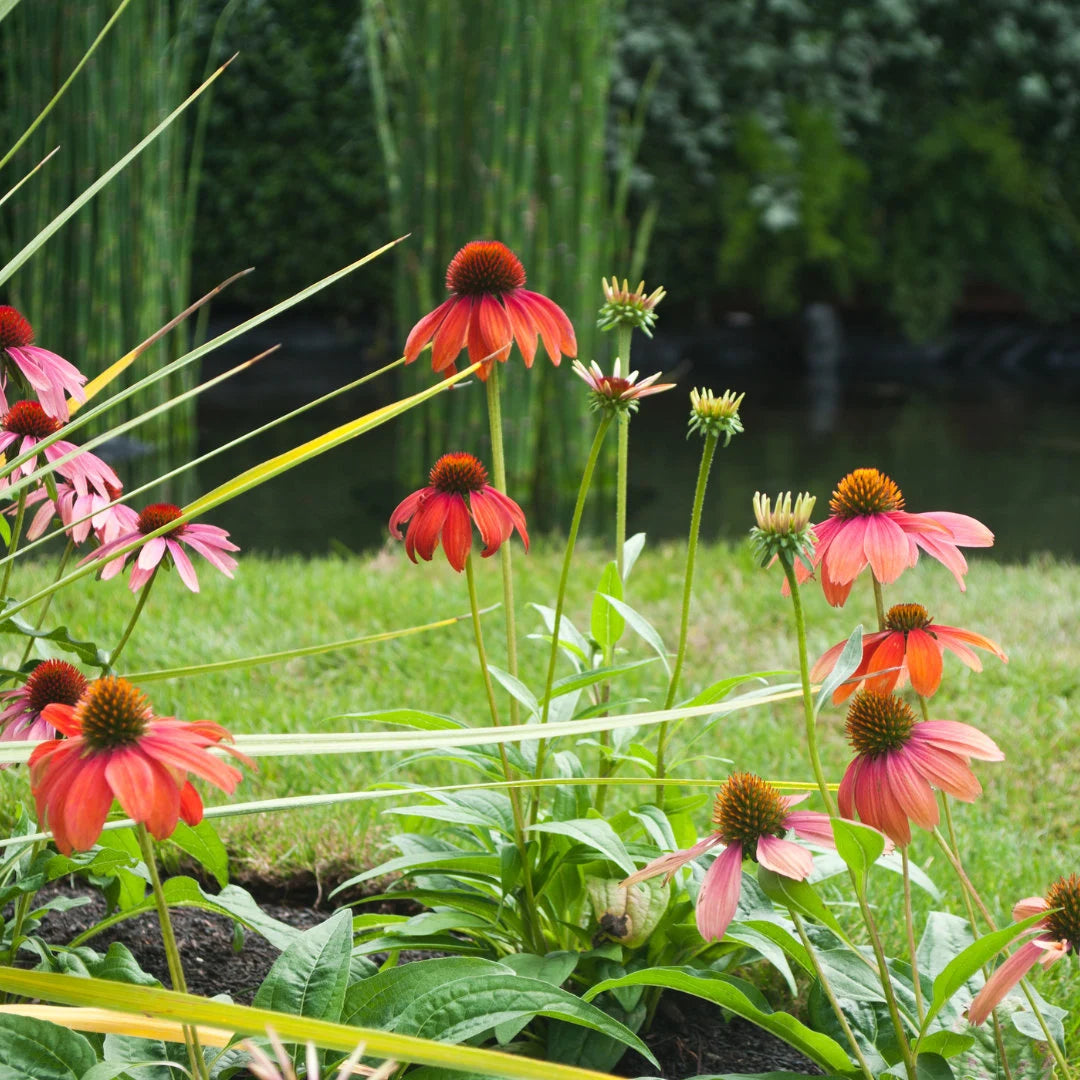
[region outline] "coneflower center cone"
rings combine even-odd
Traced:
[[[48,704],[62,704],[75,707],[87,686],[87,679],[73,665],[61,660],[46,660],[37,666],[27,679],[24,687],[28,709],[39,714]]]
[[[3,416],[0,424],[6,431],[21,436],[28,436],[40,439],[48,436],[61,429],[61,422],[47,415],[41,405],[31,401],[18,401]]]
[[[875,756],[902,748],[908,741],[917,718],[913,710],[900,698],[891,694],[880,694],[870,690],[865,690],[855,695],[848,711],[846,722],[846,731],[850,741],[857,753]]]
[[[149,702],[143,693],[122,677],[107,676],[90,683],[77,706],[77,716],[80,722],[82,735],[88,747],[93,750],[106,750],[135,744],[144,733],[151,714]]]
[[[174,504],[156,503],[146,506],[138,517],[137,526],[138,530],[145,535],[150,533],[178,519],[182,512],[180,508]]]
[[[917,629],[924,629],[930,625],[932,621],[926,609],[919,604],[899,604],[890,608],[885,617],[885,628],[891,631],[905,633]]]
[[[1050,908],[1061,908],[1047,915],[1046,920],[1047,929],[1054,939],[1067,941],[1074,953],[1080,953],[1080,878],[1075,873],[1066,878],[1061,878],[1051,886],[1044,899]]]
[[[875,468],[862,468],[853,471],[840,481],[830,500],[830,509],[832,514],[842,519],[849,519],[859,516],[900,511],[904,509],[904,498],[896,483]]]
[[[488,473],[480,461],[472,455],[464,452],[453,452],[441,456],[433,466],[429,474],[429,482],[437,491],[453,494],[464,494],[481,491],[488,484]]]
[[[493,241],[472,241],[459,250],[449,264],[446,275],[446,287],[454,293],[467,296],[498,295],[524,286],[526,281],[523,265],[514,253],[501,242]]]
[[[32,327],[26,318],[13,307],[5,305],[0,307],[0,350],[13,347],[18,348],[33,344],[34,336]]]
[[[753,858],[758,840],[763,836],[783,837],[785,830],[783,823],[787,811],[779,793],[773,786],[751,773],[735,773],[730,776],[716,796],[712,819],[725,843],[743,845],[744,853]]]

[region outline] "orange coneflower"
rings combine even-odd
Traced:
[[[231,794],[241,777],[240,771],[209,752],[209,748],[231,740],[228,730],[208,720],[187,722],[155,715],[147,698],[127,680],[109,676],[90,682],[76,705],[50,704],[43,709],[43,718],[68,738],[41,743],[29,759],[31,786],[40,822],[48,824],[61,853],[89,849],[98,839],[115,796],[126,814],[160,840],[171,835],[181,817],[189,826],[200,823],[203,813],[202,799],[187,778],[189,771]],[[253,763],[229,746],[221,747],[246,764]]]
[[[838,705],[862,685],[882,694],[888,694],[909,679],[914,690],[925,697],[933,695],[939,687],[942,675],[944,650],[948,649],[973,670],[981,672],[982,662],[969,646],[974,646],[991,652],[1004,662],[1008,659],[1001,647],[987,637],[969,630],[934,623],[925,608],[917,604],[899,604],[888,609],[885,620],[886,629],[864,636],[862,661],[850,679],[833,693],[833,702]],[[811,679],[820,680],[831,672],[846,644],[842,641],[822,655],[811,672]]]
[[[488,475],[483,465],[471,453],[455,452],[441,456],[429,473],[429,485],[410,494],[394,510],[389,523],[390,532],[397,539],[402,539],[400,525],[410,522],[404,537],[407,555],[415,563],[417,554],[426,561],[430,561],[441,539],[447,559],[456,571],[462,571],[471,549],[472,533],[470,518],[475,522],[485,546],[481,553],[482,557],[489,557],[517,530],[528,552],[529,542],[524,514],[516,502],[487,483]]]
[[[538,334],[553,364],[558,365],[562,355],[577,356],[577,346],[572,324],[561,308],[545,296],[525,289],[525,270],[515,254],[498,241],[472,241],[460,249],[448,265],[445,284],[452,296],[416,323],[408,336],[404,352],[405,363],[413,362],[427,343],[433,340],[432,370],[454,374],[456,357],[467,345],[470,362],[485,361],[478,373],[480,380],[487,380],[494,359],[505,362],[515,339],[528,368],[533,364]]]

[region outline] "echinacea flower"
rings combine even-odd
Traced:
[[[674,383],[662,384],[656,383],[662,373],[658,372],[638,382],[638,371],[632,372],[624,377],[618,374],[605,376],[594,360],[588,369],[575,359],[572,370],[589,386],[589,405],[591,410],[602,410],[626,414],[637,411],[639,398],[666,391],[674,387]]]
[[[1068,878],[1062,877],[1051,886],[1045,897],[1028,897],[1018,902],[1013,909],[1013,919],[1018,922],[1044,911],[1048,913],[1021,936],[1037,935],[1025,943],[1010,957],[995,970],[969,1006],[968,1019],[974,1025],[982,1024],[1005,996],[1037,962],[1046,968],[1070,952],[1080,953],[1080,877],[1073,873]]]
[[[227,553],[240,549],[228,540],[229,533],[220,527],[194,522],[182,523],[146,542],[142,546],[113,559],[108,558],[112,553],[178,519],[183,512],[175,504],[157,503],[145,507],[130,530],[118,534],[82,561],[107,560],[101,574],[103,580],[111,579],[122,571],[129,556],[135,556],[129,584],[131,591],[137,591],[148,582],[164,559],[170,557],[185,585],[193,592],[199,592],[199,583],[193,566],[184,549],[189,546],[229,578],[238,562]]]
[[[46,706],[57,704],[73,706],[77,703],[87,685],[86,677],[71,664],[59,659],[49,659],[37,664],[24,683],[15,689],[4,691],[0,697],[8,703],[0,714],[0,741],[33,741],[52,738],[56,730],[42,714]]]
[[[943,671],[943,652],[947,648],[972,670],[982,671],[982,662],[969,646],[974,646],[991,652],[1005,663],[1008,657],[995,642],[973,631],[934,623],[925,608],[917,604],[901,604],[890,607],[885,618],[885,630],[865,635],[862,640],[863,654],[859,666],[849,679],[834,692],[833,702],[838,705],[862,685],[881,694],[887,694],[910,679],[913,690],[925,697],[933,696],[939,686]],[[827,651],[817,662],[810,674],[811,680],[820,680],[831,672],[846,644],[842,642]]]
[[[781,558],[789,566],[808,567],[812,564],[814,537],[810,524],[810,518],[817,498],[807,493],[800,493],[793,502],[791,492],[778,494],[774,508],[769,498],[756,491],[753,502],[756,525],[750,530],[751,542],[762,568]]]
[[[646,295],[644,279],[640,282],[636,289],[631,289],[625,277],[620,288],[617,277],[613,275],[610,285],[605,278],[601,280],[605,300],[599,312],[597,327],[605,332],[622,326],[640,330],[650,337],[656,320],[655,308],[666,295],[666,291],[662,286]]]
[[[242,774],[208,750],[232,739],[227,730],[208,719],[189,722],[155,715],[146,697],[126,679],[108,676],[90,682],[76,705],[52,704],[43,708],[44,719],[68,738],[40,743],[29,759],[31,785],[39,820],[47,823],[62,854],[89,849],[98,839],[115,796],[126,814],[160,840],[172,835],[179,818],[194,826],[202,820],[203,808],[200,796],[187,778],[189,771],[231,794]],[[230,746],[220,747],[249,766],[253,764]]]
[[[138,528],[139,513],[125,504],[114,501],[122,495],[122,488],[109,485],[106,494],[90,489],[81,495],[69,482],[61,481],[55,485],[57,493],[55,501],[44,486],[33,491],[26,498],[27,508],[40,503],[27,530],[27,539],[32,541],[43,535],[55,516],[59,518],[65,529],[76,544],[84,544],[92,530],[99,543],[106,544],[122,533],[131,533]]]
[[[252,1056],[247,1065],[248,1071],[259,1080],[298,1080],[291,1058],[274,1029],[267,1026],[267,1035],[275,1054],[276,1061],[271,1059],[256,1043],[246,1040],[240,1045]],[[345,1080],[353,1076],[365,1076],[375,1080],[386,1080],[399,1068],[396,1061],[386,1061],[377,1068],[361,1065],[360,1060],[365,1051],[365,1045],[362,1041],[340,1068],[335,1080]],[[308,1042],[306,1047],[304,1080],[320,1080],[319,1052],[314,1043]]]
[[[719,398],[709,389],[699,390],[695,388],[690,391],[691,411],[687,436],[696,431],[705,436],[723,437],[725,448],[729,445],[733,435],[742,433],[744,429],[739,414],[739,410],[744,399],[745,393],[736,394],[728,388]]]
[[[471,453],[455,452],[441,456],[429,472],[429,485],[410,494],[396,507],[389,521],[390,534],[396,539],[402,539],[400,525],[410,521],[404,538],[407,556],[415,563],[417,554],[426,561],[430,561],[440,541],[449,562],[456,571],[461,572],[470,553],[472,541],[471,519],[476,524],[485,547],[481,552],[482,557],[490,557],[517,529],[527,553],[529,542],[524,514],[516,502],[487,483],[488,475],[483,465]]]
[[[55,420],[66,421],[70,414],[65,392],[70,393],[78,402],[85,402],[85,395],[82,388],[87,379],[73,364],[56,354],[33,344],[34,334],[30,323],[13,307],[0,304],[0,387],[5,385],[8,375],[22,380],[35,391],[47,414]]]
[[[993,545],[993,533],[973,517],[942,511],[915,514],[904,511],[905,500],[897,484],[874,468],[860,468],[847,475],[839,483],[830,500],[831,517],[813,526],[817,539],[815,562],[820,565],[822,589],[830,605],[840,607],[845,603],[855,579],[868,564],[879,582],[887,584],[896,580],[906,568],[916,565],[921,549],[951,570],[962,592],[967,588],[962,578],[968,566],[958,547],[987,547]],[[800,581],[810,576],[799,569]]]
[[[794,811],[790,808],[809,796],[784,796],[772,785],[749,773],[735,773],[730,776],[716,796],[712,819],[717,828],[714,832],[690,848],[661,856],[625,879],[621,884],[627,887],[663,873],[668,881],[681,866],[715,847],[724,848],[706,872],[698,897],[696,915],[698,930],[706,941],[721,940],[734,916],[740,894],[743,859],[748,858],[785,877],[804,881],[814,868],[810,851],[783,837],[788,830],[803,838],[824,846],[835,847],[829,815],[811,811]]]
[[[909,820],[930,831],[937,825],[940,811],[932,789],[936,788],[969,803],[981,793],[981,786],[969,766],[970,760],[1003,761],[1004,755],[991,738],[968,724],[950,721],[918,721],[912,709],[900,697],[864,690],[855,695],[847,713],[846,732],[857,754],[843,775],[838,792],[838,806],[843,817],[857,817],[881,831],[898,845],[907,845],[911,839]]]
[[[451,261],[446,272],[446,286],[452,296],[417,322],[409,333],[404,352],[405,363],[413,362],[427,343],[432,340],[432,370],[452,374],[457,370],[454,361],[467,345],[470,363],[485,361],[477,374],[482,381],[487,379],[494,359],[505,362],[515,339],[528,368],[533,364],[538,334],[553,364],[558,366],[562,355],[577,356],[577,344],[572,324],[562,309],[547,297],[525,289],[525,270],[516,255],[498,241],[472,241],[459,250]]]
[[[60,430],[63,424],[48,414],[40,403],[25,400],[17,402],[0,417],[0,452],[7,453],[10,449],[15,457],[33,451],[40,441]],[[57,466],[55,472],[70,481],[80,495],[85,495],[91,488],[104,496],[111,487],[119,489],[122,483],[112,468],[94,454],[80,450],[75,444],[65,440],[57,440],[44,447],[43,454],[48,462],[54,463],[73,452],[77,455]],[[24,461],[14,472],[14,477],[29,476],[36,470],[38,459],[36,454]]]

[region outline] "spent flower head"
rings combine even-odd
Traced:
[[[267,1036],[274,1051],[276,1060],[272,1059],[253,1041],[245,1041],[241,1045],[250,1055],[248,1070],[259,1080],[298,1080],[290,1056],[273,1027],[267,1027]],[[376,1069],[359,1063],[365,1051],[365,1044],[361,1041],[336,1075],[336,1080],[343,1080],[355,1076],[366,1076],[376,1080],[386,1080],[399,1068],[395,1061],[386,1061]],[[304,1080],[319,1080],[320,1075],[318,1050],[314,1043],[308,1042],[306,1047]]]
[[[673,388],[674,383],[660,384],[656,382],[662,375],[658,372],[637,382],[639,372],[635,371],[624,377],[619,374],[619,361],[616,359],[615,372],[612,376],[605,376],[594,360],[588,369],[575,359],[573,367],[574,373],[584,380],[589,387],[589,408],[594,411],[601,410],[619,414],[624,418],[638,409],[638,399]]]
[[[750,531],[751,541],[763,567],[778,557],[787,565],[794,566],[800,558],[808,567],[812,565],[815,537],[809,521],[817,498],[806,493],[799,494],[793,501],[791,492],[778,494],[774,508],[768,496],[756,491],[753,501],[756,524]]]
[[[744,429],[739,416],[739,409],[746,393],[737,394],[727,389],[722,396],[716,397],[711,389],[692,389],[690,394],[691,412],[687,437],[696,430],[705,436],[711,435],[717,438],[723,436],[725,448],[730,443],[732,435],[742,433]]]
[[[602,330],[609,331],[621,326],[642,330],[649,338],[656,319],[655,308],[666,295],[665,289],[661,286],[646,296],[644,280],[640,282],[636,289],[631,289],[625,277],[620,288],[617,277],[613,275],[610,285],[606,278],[602,279],[605,302],[600,308],[597,326]]]

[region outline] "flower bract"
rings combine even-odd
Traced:
[[[417,322],[408,335],[404,351],[405,363],[412,363],[429,340],[432,344],[432,370],[449,374],[456,372],[455,359],[467,346],[470,363],[484,362],[477,375],[485,381],[495,360],[505,362],[515,340],[527,367],[531,367],[535,356],[538,335],[553,365],[559,365],[562,355],[577,356],[577,347],[573,326],[563,310],[546,296],[525,289],[525,270],[514,252],[498,241],[472,241],[459,250],[447,268],[446,285],[452,296]]]
[[[464,569],[472,545],[472,523],[476,524],[484,546],[481,557],[490,557],[517,529],[527,552],[529,544],[524,513],[516,502],[487,483],[487,470],[473,455],[462,452],[444,454],[434,465],[429,475],[429,485],[410,494],[394,509],[389,522],[390,533],[396,539],[402,539],[400,528],[407,520],[409,524],[404,537],[406,553],[415,564],[417,555],[430,562],[440,541],[450,564],[458,573]]]

